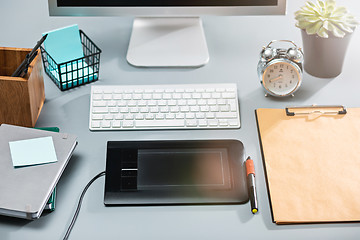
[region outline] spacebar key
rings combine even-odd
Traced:
[[[164,120],[136,120],[135,122],[135,126],[139,128],[146,127],[150,127],[148,128],[155,127],[183,127],[185,123],[185,120],[170,120],[172,121]]]

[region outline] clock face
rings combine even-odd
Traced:
[[[301,77],[299,72],[297,68],[292,64],[287,62],[282,61],[280,62],[276,62],[269,65],[264,71],[262,79],[262,83],[266,90],[271,94],[277,96],[286,96],[292,94],[296,90],[299,85],[301,81]]]

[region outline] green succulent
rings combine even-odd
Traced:
[[[297,21],[296,26],[301,29],[303,29],[310,35],[316,34],[321,37],[328,38],[330,32],[332,32],[334,36],[342,38],[348,33],[352,33],[355,28],[359,23],[354,16],[349,13],[345,7],[338,7],[335,0],[317,0],[315,3],[308,1],[306,3],[302,8],[295,13],[295,18]]]

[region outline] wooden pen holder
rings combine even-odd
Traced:
[[[25,58],[27,54],[31,52],[32,49],[22,48],[16,48],[0,47],[0,124],[4,123],[27,127],[34,127],[38,118],[44,103],[45,99],[44,84],[40,50],[39,49],[37,55],[30,65],[27,73],[24,78],[18,77],[10,77]]]

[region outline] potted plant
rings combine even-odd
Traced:
[[[301,29],[304,52],[304,67],[305,71],[312,75],[317,77],[330,78],[336,77],[341,73],[346,50],[351,36],[356,27],[359,23],[352,14],[349,13],[345,7],[338,7],[335,0],[318,0],[314,3],[307,0],[306,4],[301,9],[295,12],[296,26]]]

